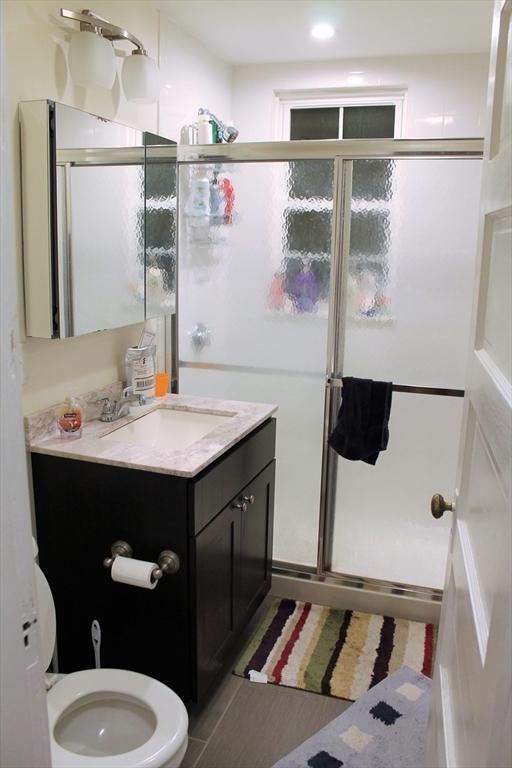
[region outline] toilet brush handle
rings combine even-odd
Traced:
[[[101,628],[99,623],[97,620],[93,620],[91,627],[91,636],[93,645],[95,661],[95,668],[98,669],[101,667],[100,659],[101,637]]]

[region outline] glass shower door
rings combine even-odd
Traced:
[[[452,498],[456,475],[456,465],[463,399],[443,394],[440,390],[463,390],[470,328],[481,167],[479,160],[418,158],[391,160],[356,160],[349,162],[352,178],[345,191],[350,195],[349,235],[346,226],[343,271],[343,298],[339,328],[340,369],[344,375],[390,381],[395,384],[432,389],[431,394],[393,392],[389,444],[374,466],[330,455],[333,500],[329,571],[362,578],[442,589],[451,519],[433,520],[429,508],[430,495],[436,490]],[[341,393],[340,388],[330,390],[338,408]]]
[[[179,170],[179,383],[181,393],[277,404],[277,466],[274,538],[274,560],[309,566],[316,566],[323,427],[324,393],[333,196],[333,160],[299,160],[254,163],[182,164]]]

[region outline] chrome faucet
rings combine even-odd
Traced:
[[[127,387],[123,391],[122,397],[118,402],[108,397],[99,398],[95,403],[103,403],[102,410],[99,419],[103,422],[112,422],[122,418],[130,414],[130,407],[131,403],[136,402],[141,406],[146,404],[144,395],[134,395],[131,387]]]

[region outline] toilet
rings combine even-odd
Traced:
[[[188,746],[188,715],[183,702],[172,690],[158,681],[142,674],[120,669],[90,669],[63,675],[47,675],[47,682],[51,687],[47,692],[52,768],[179,768]],[[49,585],[39,566],[35,564],[36,588],[42,661],[46,670],[51,662],[55,644],[56,630],[55,606]]]

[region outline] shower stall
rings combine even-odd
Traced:
[[[449,519],[434,520],[428,507],[433,491],[453,497],[469,337],[480,186],[482,141],[478,139],[444,140],[382,140],[305,141],[178,147],[178,310],[173,347],[179,392],[278,404],[274,566],[278,572],[328,580],[359,588],[440,600],[451,525]],[[326,444],[341,402],[341,377],[347,375],[394,382],[389,445],[375,466],[340,459]]]

